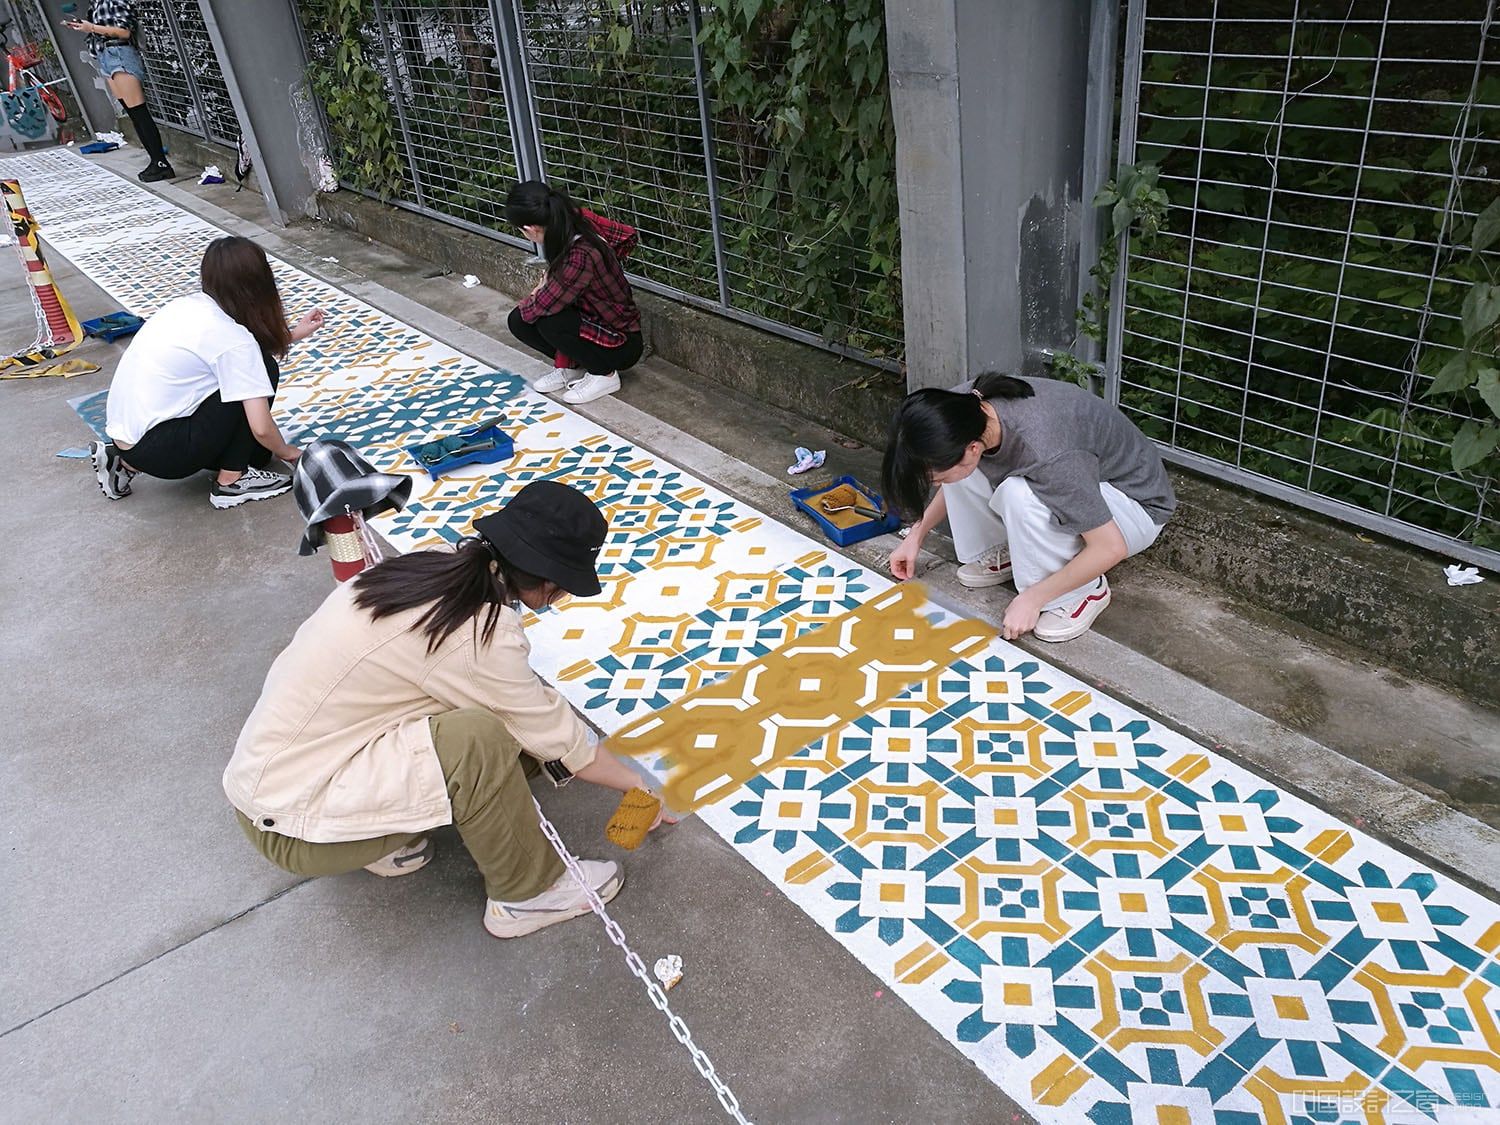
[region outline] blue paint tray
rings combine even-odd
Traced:
[[[142,318],[123,312],[118,312],[81,322],[81,327],[87,336],[100,338],[108,342],[138,331],[145,322]]]
[[[469,464],[494,463],[510,459],[514,453],[513,439],[494,422],[487,422],[475,428],[445,438],[419,443],[406,447],[406,452],[435,480],[445,473]],[[421,451],[442,441],[460,441],[463,446],[493,442],[489,447],[457,452],[437,462],[430,462],[424,458]]]
[[[816,487],[792,490],[790,495],[794,505],[812,518],[826,537],[838,546],[848,546],[876,536],[896,531],[901,526],[898,516],[887,509],[881,497],[864,486],[854,477],[846,475]],[[846,526],[840,526],[832,520],[839,514],[851,518],[859,513],[838,513],[832,518],[818,509],[817,498],[845,484],[861,496],[864,506],[886,514],[881,518],[862,517]]]

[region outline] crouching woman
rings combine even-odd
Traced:
[[[1158,451],[1118,408],[1074,385],[1050,379],[1024,379],[989,372],[952,390],[922,389],[907,396],[892,421],[883,468],[884,487],[894,506],[917,520],[906,540],[890,557],[894,577],[912,578],[922,540],[946,517],[960,562],[958,581],[974,589],[1014,580],[1019,593],[1003,614],[1002,633],[1009,640],[1032,631],[1042,641],[1066,641],[1084,633],[1112,599],[1107,570],[1152,545],[1175,509],[1176,499]]]
[[[404,875],[424,865],[432,855],[427,830],[453,823],[482,874],[488,899],[483,924],[497,938],[520,936],[589,911],[586,898],[542,833],[526,780],[542,763],[556,780],[570,774],[622,792],[642,783],[631,767],[602,749],[573,709],[531,670],[521,608],[539,609],[567,594],[592,597],[601,591],[593,561],[607,533],[606,519],[584,495],[555,481],[527,484],[502,510],[475,521],[476,536],[449,550],[419,551],[380,563],[333,592],[274,662],[224,775],[224,787],[246,836],[273,864],[306,877],[365,869],[382,876]],[[624,875],[616,863],[585,860],[581,865],[593,890],[606,902],[619,891]]]

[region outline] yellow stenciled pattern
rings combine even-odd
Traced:
[[[892,589],[710,685],[682,697],[667,708],[628,725],[611,738],[612,748],[631,756],[664,754],[671,765],[664,796],[672,807],[686,811],[716,802],[759,774],[782,763],[818,737],[832,733],[898,696],[911,684],[934,677],[955,660],[981,651],[997,635],[992,625],[968,621],[936,626],[919,612],[928,601],[923,587],[913,584]]]

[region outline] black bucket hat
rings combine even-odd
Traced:
[[[607,520],[592,501],[579,491],[555,481],[542,480],[527,484],[499,511],[474,521],[474,531],[505,559],[519,569],[550,581],[574,596],[593,596],[602,592],[595,560],[608,532]]]

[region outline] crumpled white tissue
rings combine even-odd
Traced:
[[[1456,563],[1444,566],[1444,572],[1449,586],[1461,586],[1475,584],[1485,581],[1483,577],[1478,572],[1478,567],[1463,567]]]

